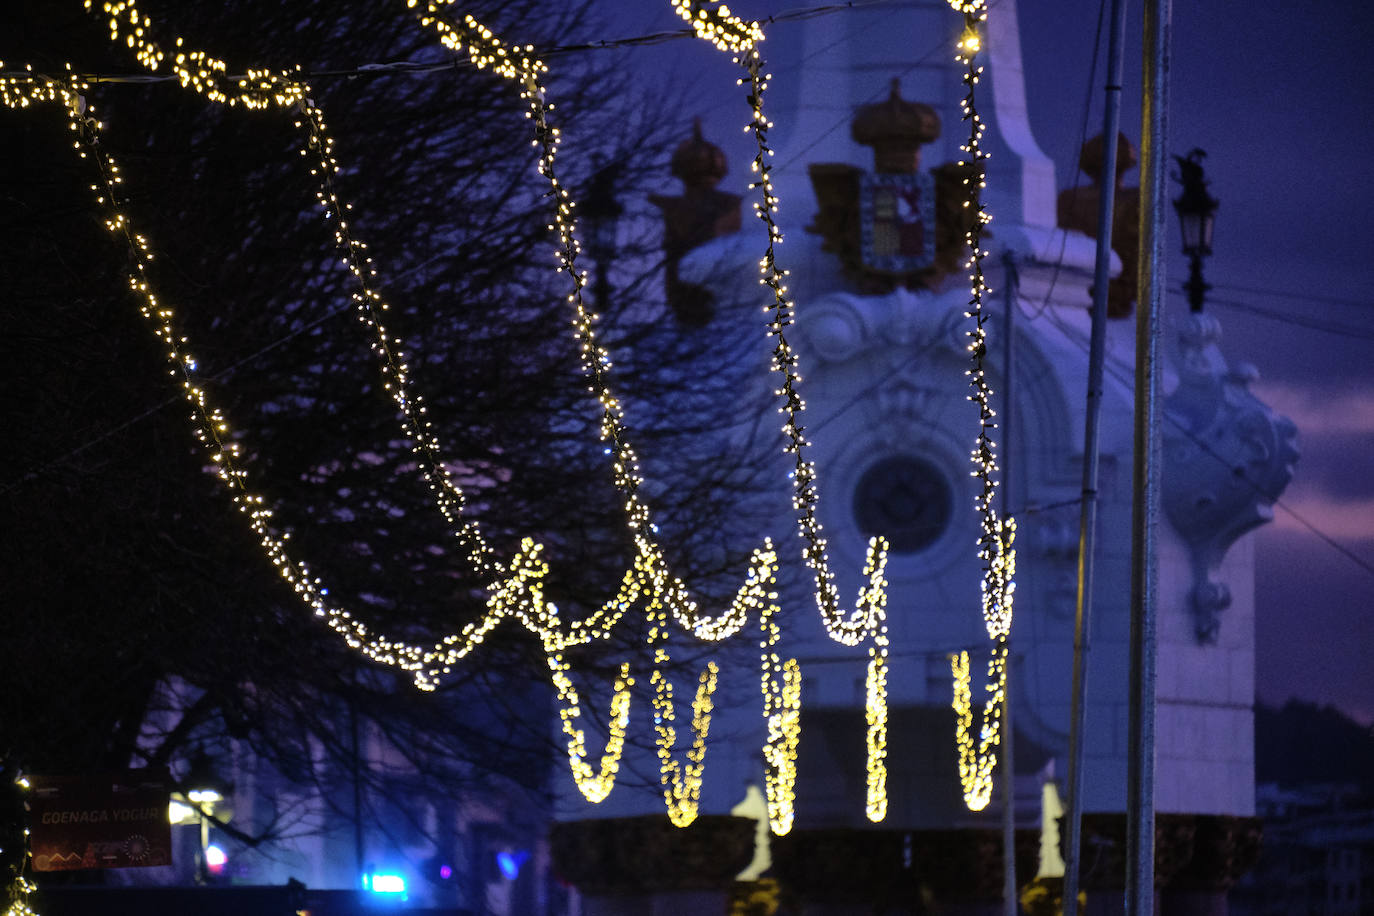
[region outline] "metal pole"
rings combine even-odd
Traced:
[[[1011,655],[1009,650],[1003,692],[1001,766],[1002,772],[1003,807],[1002,822],[1003,836],[1004,874],[1003,900],[1005,916],[1018,916],[1019,908],[1015,853],[1015,826],[1014,740],[1011,695]],[[1019,283],[1014,252],[1008,250],[1003,255],[1005,298],[1003,357],[1002,449],[1008,467],[1012,466],[1011,451],[1013,408],[1014,349],[1013,344],[1015,310]],[[1012,510],[1010,472],[1004,472],[1002,482],[1002,510],[1004,518],[1010,517]]]
[[[1074,639],[1074,654],[1066,808],[1064,900],[1064,911],[1076,913],[1080,871],[1084,737],[1086,714],[1086,682],[1092,602],[1098,496],[1100,423],[1105,355],[1105,342],[1117,165],[1125,27],[1125,0],[1113,0],[1106,77],[1103,129],[1103,158],[1099,187],[1099,201],[1084,440]]]
[[[1139,303],[1137,318],[1134,430],[1130,662],[1129,751],[1127,778],[1127,867],[1125,911],[1128,916],[1154,916],[1155,638],[1157,576],[1155,542],[1160,490],[1159,423],[1160,332],[1165,281],[1164,243],[1167,202],[1165,197],[1171,0],[1146,0],[1144,16],[1141,193]]]

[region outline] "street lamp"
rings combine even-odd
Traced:
[[[615,252],[618,222],[624,208],[615,197],[615,187],[620,171],[619,164],[601,165],[592,176],[580,208],[588,233],[588,249],[595,261],[594,293],[597,307],[604,310],[608,306],[610,297],[609,268]]]
[[[225,820],[232,814],[222,803],[232,787],[214,775],[209,759],[201,753],[192,760],[187,777],[183,782],[186,787],[183,793],[174,793],[169,806],[169,819],[173,825],[193,824],[199,827],[198,848],[195,866],[195,880],[197,884],[207,884],[212,874],[224,865],[223,852],[209,843],[209,830],[212,816]]]
[[[1212,287],[1204,282],[1202,275],[1202,259],[1211,254],[1215,213],[1219,202],[1209,195],[1202,162],[1206,152],[1195,147],[1186,157],[1174,156],[1179,168],[1173,177],[1182,185],[1182,194],[1173,203],[1179,218],[1184,254],[1190,259],[1190,276],[1185,286],[1191,311],[1201,312],[1206,292]]]

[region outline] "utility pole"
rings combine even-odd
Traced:
[[[1134,429],[1130,649],[1129,753],[1127,776],[1127,866],[1125,911],[1128,916],[1154,916],[1155,667],[1157,578],[1156,533],[1160,493],[1159,426],[1160,333],[1165,282],[1165,171],[1168,129],[1168,77],[1172,0],[1146,0],[1144,15],[1141,194],[1139,303],[1137,317]]]
[[[1103,160],[1100,180],[1098,216],[1081,491],[1070,725],[1070,741],[1066,793],[1065,866],[1063,897],[1065,911],[1076,913],[1080,871],[1084,738],[1086,718],[1086,689],[1097,521],[1101,410],[1105,356],[1105,341],[1110,280],[1111,245],[1114,216],[1125,28],[1125,0],[1112,0],[1103,125]]]

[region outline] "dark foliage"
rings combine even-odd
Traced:
[[[1291,699],[1280,708],[1257,704],[1255,715],[1255,758],[1257,783],[1272,782],[1288,787],[1304,784],[1348,784],[1357,786],[1366,793],[1374,793],[1374,730],[1359,724],[1335,708]]]

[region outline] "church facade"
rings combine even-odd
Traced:
[[[897,15],[862,9],[808,26],[795,98],[775,112],[784,243],[779,254],[798,308],[791,333],[805,381],[806,427],[820,479],[820,512],[842,597],[853,600],[870,536],[886,536],[891,654],[887,817],[875,826],[864,819],[864,654],[828,640],[803,582],[786,586],[788,645],[804,672],[796,828],[772,843],[772,870],[798,913],[926,912],[980,912],[1002,896],[1000,794],[986,812],[969,812],[960,795],[951,700],[950,655],[987,646],[980,609],[975,486],[968,463],[978,419],[969,397],[968,317],[958,79],[946,53],[912,62],[911,35],[945,35],[950,20],[944,3],[912,3]],[[988,371],[1003,422],[998,435],[1005,512],[1017,518],[1017,575],[1009,683],[1019,884],[1054,874],[1038,851],[1044,785],[1062,783],[1067,768],[1093,259],[1093,187],[1068,195],[1036,143],[1024,86],[1015,3],[1005,0],[988,20],[988,68],[979,91],[989,150]],[[1158,526],[1157,879],[1168,908],[1210,907],[1254,857],[1254,560],[1247,533],[1267,520],[1297,461],[1296,430],[1249,392],[1256,368],[1228,361],[1212,315],[1170,315],[1165,332],[1162,517]],[[1086,694],[1083,884],[1095,913],[1118,908],[1124,879],[1134,327],[1134,196],[1123,189],[1103,397],[1097,549]],[[729,335],[759,318],[758,256],[766,241],[761,230],[736,220],[740,199],[715,187],[733,164],[698,129],[673,158],[683,194],[655,199],[665,215],[671,305],[682,334]],[[687,912],[728,867],[717,862],[713,878],[619,881],[593,859],[564,852],[569,879],[584,889],[584,913]],[[703,810],[721,816],[762,777],[756,693],[719,713],[725,738],[708,749]],[[651,794],[628,794],[597,809],[564,805],[564,848],[641,830],[649,847],[677,844],[679,862],[692,841],[659,836]],[[782,444],[775,427],[750,413],[720,436]],[[740,403],[772,404],[764,352]],[[799,550],[782,514],[778,550]],[[1101,164],[1089,143],[1081,163],[1091,177]],[[683,832],[722,838],[729,825],[704,826]],[[866,36],[863,41],[836,41],[835,28]]]

